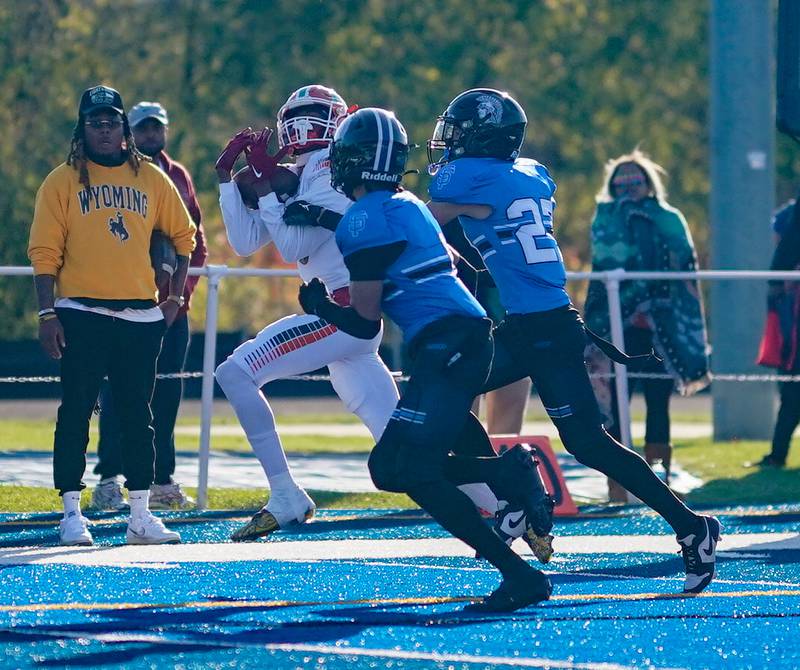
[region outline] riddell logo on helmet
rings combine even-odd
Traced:
[[[385,174],[378,174],[367,171],[362,171],[361,175],[361,179],[366,180],[378,181],[387,182],[394,182],[399,180],[399,175]]]

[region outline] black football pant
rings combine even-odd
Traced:
[[[448,531],[469,545],[507,576],[530,569],[485,523],[470,500],[445,473],[449,452],[459,449],[458,440],[462,434],[469,434],[469,441],[486,444],[486,453],[493,454],[488,435],[470,412],[472,402],[486,380],[492,357],[492,344],[489,319],[447,317],[427,326],[409,345],[409,381],[405,384],[400,400],[381,438],[369,456],[369,468],[374,484],[380,489],[406,493]],[[487,468],[470,481],[488,481],[491,471]],[[498,458],[475,459],[475,469],[480,470],[481,461],[492,462]]]
[[[580,462],[609,476],[661,515],[681,537],[691,531],[696,523],[696,517],[653,472],[641,457],[612,438],[603,428],[601,415],[593,392],[584,361],[586,337],[581,316],[572,305],[543,312],[508,316],[494,331],[495,353],[491,372],[484,391],[490,391],[527,376],[531,378],[545,409],[558,430],[565,447]]]
[[[156,362],[165,326],[164,320],[148,323],[133,322],[79,310],[58,308],[57,313],[64,329],[66,344],[60,363],[62,400],[58,412],[54,445],[54,484],[61,494],[85,488],[82,479],[86,465],[85,454],[89,438],[89,424],[103,379],[107,375],[117,404],[122,452],[122,469],[126,479],[126,487],[131,490],[146,490],[152,485],[154,454],[152,420],[149,403],[153,391]]]
[[[182,379],[157,379],[151,401],[152,423],[155,434],[155,484],[170,484],[175,470],[175,452],[174,429],[183,390]],[[122,450],[120,440],[119,421],[113,400],[110,385],[105,383],[100,394],[100,409],[98,454],[99,460],[93,472],[103,478],[111,477],[122,473]],[[183,371],[189,340],[188,316],[182,312],[165,332],[160,353],[157,360],[157,374],[177,373]]]

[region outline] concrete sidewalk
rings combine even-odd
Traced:
[[[344,414],[348,413],[337,396],[320,396],[318,397],[270,397],[269,401],[276,415],[318,414]],[[55,418],[59,402],[57,399],[27,400],[0,400],[0,417],[7,419],[22,419]],[[679,418],[681,414],[706,417],[710,423],[712,402],[711,394],[702,394],[686,398],[674,395],[671,401],[671,413]],[[201,412],[200,399],[183,399],[179,413],[181,417],[199,417]],[[232,408],[226,399],[215,399],[213,409],[214,416],[224,417],[235,416]],[[639,394],[632,398],[631,408],[632,414],[643,413],[645,408],[643,399]],[[544,411],[537,397],[533,397],[530,402],[529,411],[544,416]]]

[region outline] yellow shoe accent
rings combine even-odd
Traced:
[[[538,536],[529,528],[523,536],[526,542],[530,547],[534,555],[541,563],[545,564],[549,562],[554,552],[552,545],[554,537],[551,533],[545,536]]]
[[[261,510],[254,515],[249,522],[234,532],[231,536],[231,540],[236,541],[251,541],[268,535],[281,528],[274,516],[268,510]]]

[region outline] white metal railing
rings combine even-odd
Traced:
[[[266,277],[298,277],[297,270],[282,269],[230,268],[224,265],[211,265],[200,268],[190,268],[189,275],[205,276],[208,280],[205,328],[205,342],[203,359],[201,405],[201,422],[198,469],[198,507],[202,509],[207,506],[208,480],[213,397],[219,286],[222,278],[227,276]],[[604,283],[607,291],[612,343],[620,349],[624,349],[624,341],[620,297],[620,282],[624,280],[679,280],[692,279],[717,281],[722,280],[785,280],[800,281],[800,271],[777,272],[773,271],[704,270],[692,272],[627,272],[621,268],[605,272],[567,272],[567,280],[598,280]],[[728,379],[740,381],[797,380],[794,376],[778,375],[711,375],[714,380]],[[618,398],[628,398],[628,379],[629,375],[623,365],[614,362],[614,379]],[[618,407],[622,441],[627,445],[631,445],[629,403],[619,402]],[[24,276],[33,274],[32,268],[23,266],[0,266],[0,276]],[[37,378],[37,381],[54,381],[58,378]],[[184,373],[184,376],[198,376],[198,373]],[[19,378],[6,378],[8,382]]]

